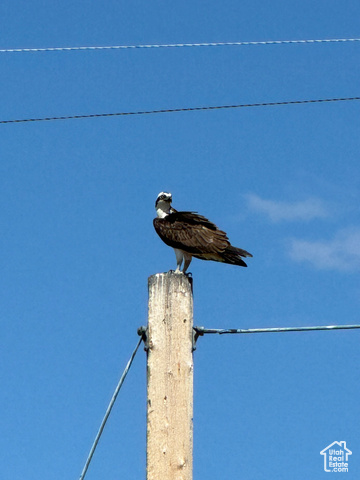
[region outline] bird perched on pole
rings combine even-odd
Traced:
[[[225,232],[221,230],[213,223],[206,218],[194,212],[186,211],[177,211],[171,206],[172,200],[172,193],[160,192],[156,199],[155,206],[157,216],[153,222],[155,230],[162,240],[169,246],[173,247],[175,252],[177,264],[176,272],[181,273],[181,266],[183,262],[182,272],[186,273],[193,257],[205,260],[209,260],[246,267],[247,266],[242,257],[253,257],[250,253],[245,250],[232,246]]]

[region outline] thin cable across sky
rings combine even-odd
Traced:
[[[128,45],[98,46],[82,46],[60,47],[30,48],[18,48],[0,49],[0,53],[15,53],[58,52],[96,50],[112,50],[135,49],[169,48],[210,47],[235,46],[254,46],[277,45],[302,44],[336,43],[355,42],[360,42],[360,38],[341,38],[337,39],[315,39],[293,40],[279,40],[257,41],[224,42],[192,43],[162,44],[150,44]]]
[[[142,336],[138,341],[138,342],[133,352],[117,385],[100,426],[100,427],[93,443],[86,461],[80,476],[80,480],[84,479],[89,466],[103,431],[107,421],[115,402],[121,388],[131,366],[141,343],[143,340]]]
[[[0,120],[0,124],[9,124],[31,122],[53,121],[60,120],[85,119],[106,117],[123,116],[146,115],[165,113],[174,113],[200,111],[242,108],[261,107],[307,104],[321,103],[340,102],[360,100],[359,96],[354,97],[344,97],[319,99],[297,100],[287,101],[239,104],[228,105],[208,106],[192,107],[174,108],[153,110],[141,111],[117,112],[113,113],[104,113],[77,115],[61,116],[20,119],[4,120]]]
[[[279,327],[263,328],[241,329],[211,329],[203,327],[194,326],[194,330],[198,336],[202,336],[205,334],[239,334],[262,333],[273,333],[294,332],[317,331],[349,330],[360,329],[360,324],[356,324],[352,325],[339,325],[317,326],[291,327]]]

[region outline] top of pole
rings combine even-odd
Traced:
[[[156,284],[160,284],[159,285],[167,283],[170,281],[174,284],[180,287],[185,285],[189,283],[191,287],[191,292],[193,292],[193,279],[190,275],[180,272],[176,273],[175,271],[169,270],[171,271],[160,273],[154,274],[148,277],[148,288]]]

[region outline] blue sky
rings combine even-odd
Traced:
[[[1,125],[1,241],[0,314],[1,330],[1,408],[0,466],[2,479],[21,480],[78,478],[116,383],[138,339],[136,330],[147,321],[147,276],[175,267],[175,254],[159,240],[152,226],[155,199],[160,190],[172,191],[175,209],[198,211],[226,230],[233,244],[254,254],[247,269],[193,260],[195,324],[213,328],[246,328],[360,323],[359,102],[332,103]],[[347,479],[354,479],[360,468],[359,412],[359,331],[229,336],[206,336],[200,339],[195,354],[194,443],[194,479],[319,479],[326,475],[320,451],[335,441],[345,441],[352,452]],[[359,96],[359,41],[355,43],[0,54],[1,96],[0,120],[200,106]],[[154,2],[4,1],[0,8],[1,48],[155,44],[338,38],[359,38],[360,3],[351,0],[222,2]],[[140,350],[124,385],[87,474],[87,479],[145,479],[146,393],[146,354]]]

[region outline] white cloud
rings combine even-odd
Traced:
[[[289,253],[290,257],[296,261],[301,262],[305,261],[310,263],[315,267],[319,269],[331,269],[343,271],[355,271],[360,270],[360,228],[354,226],[353,228],[342,230],[331,240],[311,241],[296,239],[292,239],[290,244]]]
[[[328,212],[324,204],[320,199],[312,198],[303,201],[293,202],[288,202],[263,199],[257,195],[253,194],[245,195],[249,208],[257,212],[267,215],[272,222],[303,220],[308,221],[317,218],[323,218],[328,216]]]

